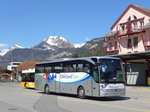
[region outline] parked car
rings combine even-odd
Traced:
[[[1,79],[0,80],[0,81],[4,82],[8,82],[11,81],[11,77],[8,75],[2,75]]]

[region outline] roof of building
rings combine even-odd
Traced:
[[[24,61],[26,62],[22,62],[22,64],[21,64],[17,67],[17,71],[21,72],[21,71],[35,68],[35,64],[37,63],[41,63],[38,61]]]
[[[142,28],[145,29],[150,28],[150,22],[149,22]]]
[[[112,30],[115,26],[121,19],[126,13],[130,8],[133,8],[138,11],[146,15],[150,16],[150,8],[146,8],[139,6],[137,6],[132,4],[130,5],[126,8],[126,9],[117,20],[112,26],[111,28]]]
[[[87,61],[93,64],[96,64],[95,61],[92,60],[92,58],[102,59],[106,58],[104,59],[109,59],[107,58],[111,59],[109,58],[114,59],[120,59],[116,57],[104,56],[92,56],[90,57],[86,57],[72,58],[62,58],[53,60],[49,62],[39,63],[36,65],[50,64],[64,62],[75,61],[79,61],[84,60],[82,61]]]
[[[111,55],[109,56],[116,57],[120,58],[125,61],[132,60],[137,60],[141,59],[148,60],[150,59],[150,51],[146,51],[142,52],[138,52],[134,53],[123,54]]]
[[[115,32],[110,32],[104,35],[104,37],[108,37],[113,36],[116,34],[116,30]]]
[[[150,13],[150,8],[147,8],[135,5],[137,7],[149,13]]]

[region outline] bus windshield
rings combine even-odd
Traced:
[[[100,71],[100,82],[103,83],[124,83],[125,79],[124,81],[124,74],[122,69],[121,62],[119,59],[101,59],[99,60],[100,64],[99,63]]]
[[[22,74],[22,81],[25,82],[34,82],[34,73],[26,73]]]

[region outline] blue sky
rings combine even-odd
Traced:
[[[150,0],[0,0],[0,49],[7,48],[15,44],[25,47],[29,47],[37,44],[42,41],[46,37],[54,35],[58,35],[64,37],[68,40],[73,43],[83,43],[94,38],[102,37],[105,34],[111,31],[110,28],[113,24],[118,18],[121,14],[128,6],[130,4],[134,4],[140,6],[147,7],[145,8],[150,8]]]

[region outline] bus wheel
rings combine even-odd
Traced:
[[[27,88],[27,83],[26,84],[25,82],[24,87]]]
[[[49,86],[47,85],[45,85],[44,93],[47,94],[51,93],[50,92]]]
[[[82,99],[86,98],[85,97],[85,91],[83,87],[79,87],[78,92],[78,97]]]

